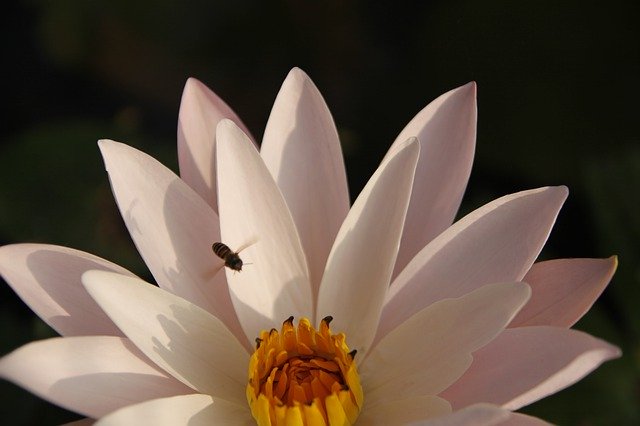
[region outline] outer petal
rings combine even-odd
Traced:
[[[27,305],[61,335],[123,335],[120,331],[93,300],[81,285],[81,276],[85,271],[95,269],[109,270],[127,275],[133,275],[128,271],[112,263],[93,255],[65,247],[40,244],[17,244],[0,247],[0,273]]]
[[[82,419],[63,424],[62,426],[90,426],[94,424],[95,424],[95,420],[90,418],[85,418],[83,419]]]
[[[249,135],[249,132],[235,113],[225,102],[198,80],[190,77],[185,84],[180,107],[178,126],[178,157],[181,177],[192,188],[217,212],[217,203],[215,162],[215,133],[218,122],[226,118],[233,120],[238,125]]]
[[[445,400],[433,395],[427,395],[423,396],[415,396],[408,398],[381,403],[371,407],[366,404],[362,413],[358,418],[358,425],[372,426],[377,425],[385,426],[388,425],[403,425],[409,423],[449,414],[451,411],[451,405]]]
[[[434,395],[445,389],[467,370],[469,354],[485,345],[501,332],[527,300],[530,294],[529,286],[522,283],[489,284],[457,299],[442,300],[417,313],[387,335],[375,346],[361,364],[360,369],[368,403],[374,404],[379,400],[399,399],[413,395]]]
[[[349,198],[345,171],[338,134],[329,110],[319,91],[307,75],[300,69],[294,67],[286,78],[276,99],[266,127],[261,148],[261,155],[283,194],[295,222],[307,259],[312,287],[315,301],[327,258],[337,233],[349,209]]]
[[[387,157],[396,151],[401,143],[411,137],[417,137],[420,142],[421,150],[412,195],[394,275],[398,274],[423,247],[448,227],[453,221],[460,204],[470,173],[474,155],[476,134],[477,109],[476,100],[476,84],[472,82],[448,92],[434,100],[415,116],[403,130],[389,150]]]
[[[157,426],[165,426],[184,425],[195,426],[200,425],[204,426],[219,425],[250,425],[252,420],[248,409],[222,400],[214,400],[210,395],[196,394],[157,399],[121,409],[99,420],[95,425],[104,426],[141,425],[145,424]]]
[[[491,426],[500,424],[509,419],[510,415],[509,411],[493,405],[487,404],[478,404],[455,411],[452,414],[423,422],[413,423],[411,425],[438,426]]]
[[[523,279],[532,287],[532,297],[528,304],[521,310],[509,326],[516,327],[538,325],[549,325],[569,328],[579,320],[590,308],[603,291],[611,279],[617,266],[616,256],[606,259],[560,259],[535,263]]]
[[[495,282],[520,281],[530,268],[545,242],[568,192],[566,187],[547,187],[517,193],[502,197],[472,212],[453,225],[424,248],[407,266],[393,282],[388,295],[377,335],[377,340],[416,312],[438,300],[449,297],[458,297],[485,284]]]
[[[158,283],[161,287],[202,307],[219,318],[239,337],[243,334],[233,308],[223,274],[217,274],[216,266],[222,263],[213,253],[211,247],[214,241],[219,241],[218,219],[215,213],[199,196],[171,171],[151,157],[129,146],[111,141],[101,141],[100,145],[115,197],[128,229],[138,249]]]
[[[312,299],[307,267],[301,244],[292,217],[278,188],[255,148],[244,133],[230,120],[222,120],[217,129],[218,179],[222,241],[235,251],[249,243],[253,243],[242,255],[243,260],[250,263],[239,273],[225,268],[234,305],[243,328],[249,337],[257,336],[262,329],[268,329],[279,324],[289,315],[312,317]]]
[[[76,412],[95,418],[102,416],[118,408],[150,399],[193,392],[194,391],[171,377],[166,375],[151,364],[128,339],[112,336],[82,336],[78,337],[56,338],[30,343],[14,351],[0,360],[0,375],[51,402]]]
[[[348,336],[349,346],[364,355],[368,350],[375,333],[384,299],[387,292],[399,244],[419,152],[418,141],[414,138],[405,142],[402,149],[379,167],[367,184],[352,207],[339,232],[328,260],[319,293],[317,319],[330,315],[334,317],[333,329]]]
[[[576,382],[599,366],[603,362],[620,356],[620,349],[580,331],[551,327],[539,326],[508,329],[488,345],[475,353],[473,365],[455,384],[442,393],[443,397],[450,401],[456,409],[481,401],[501,405],[506,409],[514,410],[554,393]]]
[[[89,271],[83,275],[83,282],[91,295],[134,344],[155,363],[176,378],[199,392],[241,403],[246,403],[244,392],[249,355],[227,328],[215,317],[193,304],[141,280],[103,271]]]
[[[501,426],[551,426],[551,424],[541,419],[532,416],[526,415],[519,413],[510,412],[509,418],[498,424]]]

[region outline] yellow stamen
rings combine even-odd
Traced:
[[[328,316],[322,320],[318,332],[310,323],[308,319],[302,317],[296,329],[293,323],[293,316],[284,321],[280,334],[275,329],[261,332],[260,337],[256,339],[256,349],[249,362],[249,382],[246,389],[247,398],[252,414],[258,425],[315,426],[351,425],[355,422],[363,405],[363,393],[354,360],[355,351],[349,352],[344,334],[331,335],[329,324],[332,318]]]

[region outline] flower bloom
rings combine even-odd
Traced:
[[[197,80],[189,79],[183,95],[178,130],[179,177],[146,154],[114,141],[99,142],[115,197],[132,238],[159,286],[149,285],[117,265],[74,249],[40,244],[20,244],[0,247],[0,272],[22,299],[63,337],[28,344],[0,359],[0,375],[49,400],[105,424],[246,424],[253,418],[260,424],[400,424],[414,422],[437,425],[470,424],[535,424],[543,421],[510,412],[572,384],[604,362],[620,355],[617,347],[570,328],[590,307],[612,277],[617,259],[563,259],[534,263],[568,194],[566,187],[545,187],[504,196],[476,210],[452,224],[469,177],[475,144],[476,114],[475,83],[449,91],[428,105],[404,128],[351,208],[336,126],[317,88],[302,71],[293,69],[276,97],[259,152],[243,124],[227,105]],[[246,265],[239,272],[226,267],[210,248],[219,241],[238,253]]]

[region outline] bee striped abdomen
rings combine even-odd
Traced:
[[[213,252],[220,258],[224,261],[224,265],[229,268],[235,271],[241,271],[243,265],[243,261],[240,258],[237,252],[233,252],[228,246],[221,242],[215,242],[212,246]]]
[[[228,246],[221,242],[215,242],[212,247],[213,251],[216,255],[222,259],[226,259],[224,258],[230,253],[232,253],[232,251]]]

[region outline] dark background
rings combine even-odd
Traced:
[[[75,247],[110,259],[151,280],[126,231],[111,195],[108,180],[95,142],[100,138],[112,138],[142,149],[177,171],[176,142],[177,115],[182,88],[189,75],[201,79],[227,101],[260,139],[273,101],[290,67],[299,66],[313,78],[333,112],[342,140],[352,197],[358,194],[399,131],[424,105],[444,92],[474,79],[478,84],[479,120],[476,160],[461,213],[465,213],[503,194],[541,186],[567,184],[572,191],[541,257],[607,257],[616,253],[621,263],[611,285],[587,316],[575,326],[622,347],[624,358],[608,363],[578,384],[523,410],[556,423],[582,425],[640,423],[640,262],[639,235],[640,133],[638,129],[640,58],[640,1],[435,1],[409,2],[319,1],[98,1],[33,0],[4,3],[1,18],[0,243],[43,242]],[[4,284],[0,288],[0,354],[30,341],[54,335]],[[4,381],[0,385],[0,418],[7,424],[54,424],[78,418]]]

